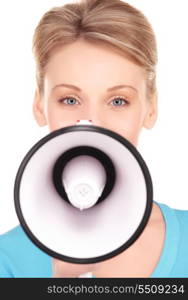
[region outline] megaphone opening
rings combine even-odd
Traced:
[[[75,206],[79,207],[80,209],[84,208],[88,208],[94,205],[98,204],[108,197],[112,190],[115,184],[116,178],[116,173],[114,165],[111,159],[102,151],[96,148],[87,146],[78,146],[80,147],[75,147],[68,150],[61,155],[59,157],[54,165],[52,176],[53,181],[56,191],[60,195],[62,199],[66,201],[72,205],[74,203],[79,202],[79,197],[71,202],[70,196],[67,195],[67,191],[64,180],[63,180],[65,168],[69,165],[70,161],[81,156],[86,156],[91,157],[97,159],[103,168],[105,172],[105,180],[104,187],[98,198],[92,202],[92,198],[88,205],[82,207],[82,203],[80,201],[80,207],[75,204]],[[85,183],[81,181],[79,192],[84,192],[81,194],[88,192],[91,198],[91,187]],[[91,172],[88,176],[94,171],[91,168],[90,172]],[[82,172],[80,168],[80,176]],[[94,174],[96,176],[98,176]]]
[[[33,243],[51,256],[68,262],[82,264],[95,263],[109,259],[121,253],[133,244],[143,231],[149,219],[152,207],[153,195],[152,182],[148,168],[143,159],[137,150],[130,142],[119,135],[109,130],[95,126],[79,125],[59,129],[46,136],[35,144],[25,156],[20,166],[15,180],[14,191],[14,198],[16,211],[21,224],[24,230]],[[115,168],[115,175],[114,186],[109,195],[104,197],[105,188],[109,187],[113,185],[107,185],[107,180],[111,179],[112,173],[109,166],[106,168],[107,174],[105,183],[105,187],[98,203],[91,208],[81,211],[62,199],[56,190],[53,180],[53,172],[54,166],[62,154],[78,147],[85,147],[86,145],[90,148],[95,148],[94,152],[102,151],[111,159]],[[62,186],[62,172],[59,173],[60,186]],[[72,156],[75,160],[84,158],[83,156]],[[68,170],[70,164],[66,164]],[[68,162],[73,165],[71,161]]]

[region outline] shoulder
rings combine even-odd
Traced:
[[[179,221],[182,225],[188,225],[188,210],[184,210],[174,209],[174,213],[175,213]],[[187,227],[184,229],[188,229]]]
[[[167,205],[163,204],[160,203],[160,206],[164,215],[167,227],[168,237],[167,241],[166,242],[168,253],[168,260],[171,255],[170,253],[174,252],[174,262],[173,267],[171,271],[171,276],[178,277],[188,277],[188,254],[187,256],[188,250],[188,210],[184,210],[180,209],[172,208]]]
[[[188,210],[184,210],[174,209],[174,214],[175,214],[178,221],[179,226],[180,238],[180,243],[186,247],[187,253],[188,251]]]
[[[13,242],[17,242],[19,240],[23,242],[25,241],[26,243],[27,239],[26,236],[23,231],[21,227],[22,226],[16,226],[16,227],[10,230],[5,233],[0,235],[0,248],[4,246],[5,246],[5,247],[11,243],[12,244]]]
[[[175,217],[177,221],[179,226],[180,232],[181,233],[188,233],[188,210],[184,210],[173,208],[170,207],[166,205],[167,208],[172,215],[174,215],[174,219]]]
[[[168,221],[176,219],[176,220],[181,228],[181,229],[188,230],[188,227],[185,225],[188,225],[188,210],[184,210],[173,208],[165,204],[159,203],[159,202],[157,203],[161,210],[164,216],[166,221]]]
[[[180,238],[183,237],[183,240],[187,240],[188,242],[188,210],[185,210],[173,208],[165,204],[159,203],[158,203],[160,207],[166,222],[169,228],[173,228],[178,230],[179,232]]]
[[[23,230],[20,225],[3,234],[0,237],[0,276],[3,277],[51,277],[51,258],[32,243]]]
[[[31,252],[31,255],[38,253],[39,250],[38,249],[31,241],[27,236],[23,230],[21,226],[18,226],[1,235],[0,236],[0,249],[7,253],[7,254],[12,255],[14,253],[19,256],[20,255],[25,255],[27,250],[28,251]]]

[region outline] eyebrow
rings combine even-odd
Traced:
[[[82,92],[82,91],[79,87],[75,86],[76,85],[62,83],[62,84],[55,85],[52,89],[52,91],[57,88],[60,87],[72,88],[73,89],[77,91]],[[113,91],[117,89],[128,88],[130,88],[137,92],[138,92],[138,90],[132,86],[130,85],[116,85],[118,86],[114,86],[107,89],[107,92],[109,92]]]

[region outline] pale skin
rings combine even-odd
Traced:
[[[137,148],[140,133],[142,128],[151,129],[155,124],[157,117],[157,98],[155,94],[149,99],[147,98],[146,75],[143,69],[126,58],[105,46],[97,45],[93,45],[81,39],[73,43],[62,47],[53,52],[48,62],[44,78],[44,94],[40,93],[37,88],[35,94],[33,108],[34,115],[39,126],[48,126],[50,131],[70,125],[75,124],[76,120],[92,120],[93,124],[115,131],[130,141]],[[111,259],[95,264],[88,265],[72,264],[53,259],[53,273],[54,277],[78,277],[81,273],[92,272],[97,277],[149,277],[153,271],[160,257],[163,246],[165,234],[165,223],[160,209],[154,202],[150,218],[144,230],[138,239],[127,249],[122,253]],[[122,85],[125,87],[111,89],[112,87]],[[59,86],[63,84],[72,85],[72,87]]]

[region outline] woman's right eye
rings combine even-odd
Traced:
[[[58,102],[63,103],[65,103],[67,105],[72,105],[76,104],[76,100],[78,102],[75,98],[71,97],[66,97],[59,99]]]

